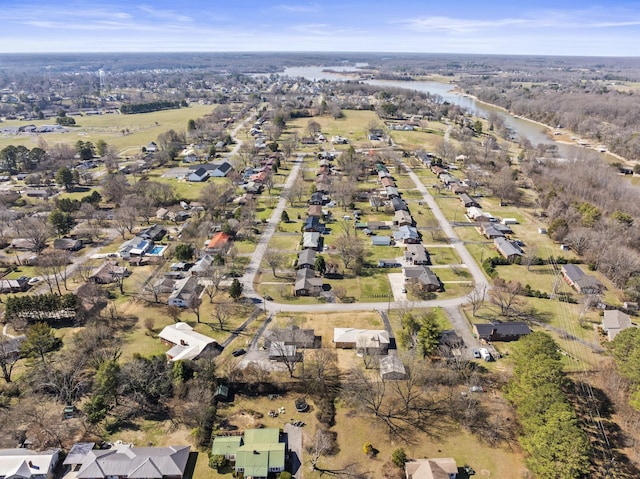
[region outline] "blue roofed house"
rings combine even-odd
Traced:
[[[305,221],[303,228],[303,232],[320,232],[324,231],[324,225],[320,222],[320,218],[317,216],[308,216]]]
[[[392,234],[396,243],[412,244],[413,243],[420,243],[420,234],[416,228],[412,226],[408,225],[404,225],[397,228],[399,229]]]

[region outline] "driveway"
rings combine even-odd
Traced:
[[[303,475],[302,470],[303,446],[303,433],[301,427],[294,426],[289,423],[284,425],[284,431],[287,436],[287,441],[291,466],[291,473],[297,479],[302,479]]]
[[[387,274],[393,296],[394,302],[407,300],[407,294],[402,292],[405,287],[404,277],[404,273],[391,273]]]

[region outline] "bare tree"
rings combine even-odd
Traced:
[[[5,339],[0,336],[0,366],[5,382],[10,383],[13,368],[16,363],[21,357],[19,344],[19,340],[13,339]]]
[[[59,295],[62,295],[60,284],[64,286],[65,290],[68,290],[67,282],[68,266],[71,262],[70,258],[71,254],[67,251],[56,251],[45,255],[41,255],[38,259],[38,266],[35,268],[38,275],[43,276],[48,283],[51,291],[51,280],[55,283]]]
[[[187,308],[196,315],[197,323],[200,323],[200,315],[202,300],[199,293],[199,289],[196,289],[189,297],[187,304]]]
[[[343,261],[345,268],[350,269],[357,269],[359,263],[363,261],[365,253],[365,247],[363,241],[356,237],[350,237],[344,234],[340,235],[342,236],[337,237],[333,244],[333,245],[339,253]]]
[[[484,302],[486,298],[487,289],[487,285],[484,283],[473,288],[467,295],[468,304],[470,304],[472,309],[472,314],[475,318],[477,312],[480,308]]]
[[[16,227],[18,227],[21,235],[29,242],[33,251],[40,253],[46,246],[47,241],[51,238],[52,232],[51,227],[46,217],[42,216],[28,216],[22,218],[16,223]]]
[[[235,303],[231,301],[222,301],[215,303],[212,312],[212,317],[218,322],[219,328],[221,331],[225,330],[225,327],[229,320],[234,316],[235,312]]]
[[[517,313],[516,307],[520,304],[521,287],[520,283],[510,281],[507,282],[499,278],[495,278],[493,287],[490,292],[490,297],[491,303],[499,307],[502,315],[510,317]]]
[[[134,226],[135,228],[136,222],[137,210],[132,206],[124,206],[117,209],[114,215],[113,221],[115,229],[122,235],[122,239],[125,239],[125,233],[127,232],[132,233]]]
[[[204,293],[209,297],[210,303],[213,303],[213,299],[218,292],[219,292],[220,284],[224,276],[224,266],[213,263],[208,267],[207,267],[204,273],[200,275],[204,289]]]
[[[265,252],[264,259],[267,264],[272,270],[274,278],[277,278],[277,269],[282,265],[283,259],[281,253],[273,249],[270,248]]]

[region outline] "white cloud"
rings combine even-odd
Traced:
[[[315,13],[320,11],[321,9],[318,4],[313,3],[311,4],[281,4],[273,6],[275,9],[292,13]]]

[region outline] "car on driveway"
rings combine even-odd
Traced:
[[[246,350],[242,348],[235,350],[232,352],[232,356],[234,357],[238,357],[243,355],[246,354]]]
[[[472,352],[473,353],[473,357],[477,359],[481,358],[481,356],[480,351],[476,348],[474,348]]]

